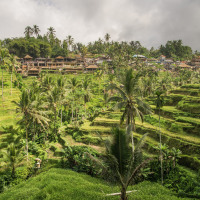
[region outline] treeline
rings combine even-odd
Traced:
[[[161,55],[165,55],[167,58],[171,58],[175,60],[186,60],[190,59],[195,55],[200,55],[196,50],[194,54],[190,46],[184,46],[182,40],[167,41],[166,45],[161,45],[158,49],[154,49],[153,47],[149,50],[143,46],[141,44],[139,41],[132,41],[128,42],[124,41],[121,42],[113,41],[108,33],[103,37],[105,38],[100,38],[94,42],[90,42],[86,45],[79,43],[74,42],[74,38],[69,34],[64,40],[60,40],[56,35],[56,30],[52,27],[48,28],[46,34],[40,36],[40,30],[36,24],[32,27],[28,26],[25,28],[24,37],[16,38],[7,38],[0,42],[2,46],[8,48],[9,52],[19,57],[23,57],[28,54],[34,58],[39,57],[54,57],[61,56],[65,57],[71,52],[76,54],[81,53],[83,56],[88,53],[95,54],[104,54],[109,55],[114,54],[114,51],[118,51],[122,52],[126,51],[127,56],[132,56],[135,54],[141,54],[147,57],[157,58]]]

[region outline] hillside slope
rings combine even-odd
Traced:
[[[79,173],[69,170],[52,168],[48,171],[42,173],[36,177],[32,178],[25,182],[13,187],[9,189],[5,192],[0,195],[0,200],[42,200],[46,199],[51,200],[86,200],[115,199],[119,199],[119,196],[111,197],[106,197],[105,193],[106,194],[117,192],[119,192],[119,188],[115,186],[110,186],[105,182],[99,179],[91,177],[87,175]],[[146,200],[161,200],[174,200],[183,199],[177,197],[170,191],[158,184],[148,182],[144,182],[128,189],[130,190],[137,190],[137,192],[130,194],[129,199]]]

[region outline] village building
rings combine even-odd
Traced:
[[[40,72],[40,70],[36,68],[32,68],[28,70],[28,76],[38,76]]]
[[[90,65],[86,67],[86,71],[91,71],[92,72],[100,68],[96,65]]]
[[[199,57],[193,58],[190,63],[194,68],[195,70],[200,69],[200,55]]]

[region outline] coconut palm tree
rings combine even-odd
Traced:
[[[48,91],[47,100],[49,103],[49,108],[52,109],[54,116],[53,114],[54,118],[53,120],[54,122],[54,134],[58,135],[57,134],[56,126],[58,113],[57,110],[59,108],[60,98],[61,97],[60,88],[59,89],[57,85],[54,87],[53,87],[51,91]]]
[[[66,40],[68,44],[69,50],[71,50],[69,49],[73,50],[71,49],[74,42],[74,38],[70,35],[68,35],[66,39]]]
[[[81,54],[84,61],[85,63],[85,57],[88,51],[87,47],[84,45],[83,44],[81,48],[80,51],[81,49]]]
[[[24,35],[25,33],[26,38],[30,38],[33,34],[33,29],[29,26],[28,25],[25,29]]]
[[[52,47],[54,45],[55,41],[55,36],[56,38],[55,32],[56,32],[54,28],[53,27],[49,27],[48,30],[47,34],[49,41]]]
[[[66,83],[64,78],[62,77],[64,76],[60,76],[57,80],[57,85],[59,90],[60,96],[60,103],[61,109],[60,107],[61,111],[61,127],[62,125],[62,107],[65,102],[66,102],[65,97],[66,91],[65,87],[65,83]]]
[[[126,134],[124,130],[117,128],[112,129],[112,133],[113,137],[111,141],[107,141],[105,142],[106,150],[105,163],[102,163],[102,161],[98,160],[89,154],[86,153],[85,155],[90,157],[94,162],[97,166],[101,168],[103,173],[106,177],[108,179],[110,178],[118,183],[119,183],[121,191],[120,193],[109,194],[109,196],[120,195],[120,199],[122,200],[126,200],[128,199],[127,194],[127,189],[141,168],[142,168],[152,159],[150,158],[143,160],[141,147],[142,149],[143,142],[146,136],[146,133],[137,144],[134,150],[135,151],[132,151],[129,145],[128,135]],[[131,192],[133,191],[128,191]]]
[[[16,110],[17,113],[19,113],[23,114],[23,116],[22,120],[19,121],[19,124],[23,124],[25,126],[26,132],[26,144],[27,162],[28,160],[28,141],[29,137],[28,128],[30,124],[34,121],[36,121],[36,122],[44,127],[44,125],[47,125],[48,127],[48,123],[49,119],[45,116],[45,111],[39,110],[37,110],[34,106],[35,102],[33,101],[33,97],[31,97],[31,93],[29,90],[25,89],[22,92],[19,103],[15,101],[12,102],[15,103],[17,107]]]
[[[13,74],[13,70],[17,64],[17,62],[15,57],[12,53],[12,55],[10,55],[10,60],[11,64],[9,66],[9,70],[11,73],[11,96],[12,94],[12,84]]]
[[[53,27],[49,27],[48,30],[47,34],[50,38],[51,35],[54,39],[55,35],[55,31],[56,32],[54,28]]]
[[[32,29],[34,34],[38,37],[40,31],[39,26],[35,25],[33,25],[33,29]]]
[[[86,110],[86,103],[89,102],[92,94],[90,90],[90,86],[91,80],[88,76],[85,76],[85,78],[82,83],[83,93],[84,103],[85,111],[85,115],[87,115]]]
[[[74,77],[72,78],[68,81],[70,90],[70,92],[72,95],[71,99],[72,97],[72,120],[73,122],[74,114],[74,104],[76,108],[76,100],[77,90],[80,85],[79,81],[75,78],[77,77]]]
[[[15,171],[17,162],[20,160],[20,149],[17,149],[14,143],[12,143],[8,146],[7,151],[3,151],[4,158],[5,158],[12,170],[12,176],[14,179],[15,175]]]
[[[106,35],[104,37],[106,42],[110,42],[109,41],[111,37],[107,32]]]
[[[160,154],[161,170],[161,182],[163,185],[163,162],[162,147],[161,149],[162,145],[162,142],[160,128],[160,111],[162,106],[163,108],[164,102],[164,97],[161,95],[165,92],[161,91],[156,91],[156,98],[157,96],[156,100],[155,104],[156,102],[156,107],[159,111],[159,131],[160,147]]]
[[[117,90],[120,95],[121,96],[114,96],[110,97],[108,101],[117,101],[117,105],[116,105],[118,109],[124,108],[123,115],[122,113],[121,120],[121,125],[124,121],[126,117],[126,126],[127,134],[132,137],[131,138],[132,144],[132,149],[134,153],[134,146],[133,135],[132,131],[136,132],[135,123],[135,118],[138,117],[142,122],[143,120],[143,113],[151,113],[151,109],[149,105],[148,105],[142,101],[137,97],[137,89],[138,81],[141,75],[139,73],[135,74],[133,74],[133,70],[131,68],[125,71],[125,75],[122,79],[120,87],[116,84],[111,84],[108,88],[108,89],[112,89]]]
[[[0,63],[2,74],[2,99],[3,97],[3,88],[4,84],[3,86],[3,79],[4,81],[3,76],[3,71],[6,66],[10,63],[9,57],[10,57],[9,51],[5,48],[0,48]]]

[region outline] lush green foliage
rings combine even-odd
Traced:
[[[64,154],[61,161],[61,164],[63,168],[69,168],[75,171],[80,172],[84,172],[88,174],[93,176],[98,174],[99,172],[100,174],[100,169],[96,168],[96,165],[94,165],[92,160],[86,156],[86,152],[87,153],[95,157],[96,159],[99,155],[99,153],[91,148],[90,148],[86,146],[66,146],[68,147],[64,148]]]
[[[41,174],[36,177],[31,179],[12,188],[0,195],[0,199],[4,200],[25,199],[34,200],[38,199],[43,200],[41,199],[68,200],[72,199],[75,200],[81,200],[106,199],[119,199],[119,196],[111,197],[106,197],[106,194],[114,193],[115,192],[119,192],[119,188],[115,186],[109,185],[105,182],[101,180],[79,173],[74,172],[69,170],[59,169],[53,169]],[[159,185],[159,184],[147,182],[142,183],[128,189],[133,190],[137,190],[137,192],[132,193],[129,195],[129,199],[148,200],[154,199],[157,200],[163,199],[161,200],[176,200],[181,199],[174,195],[174,193]]]

